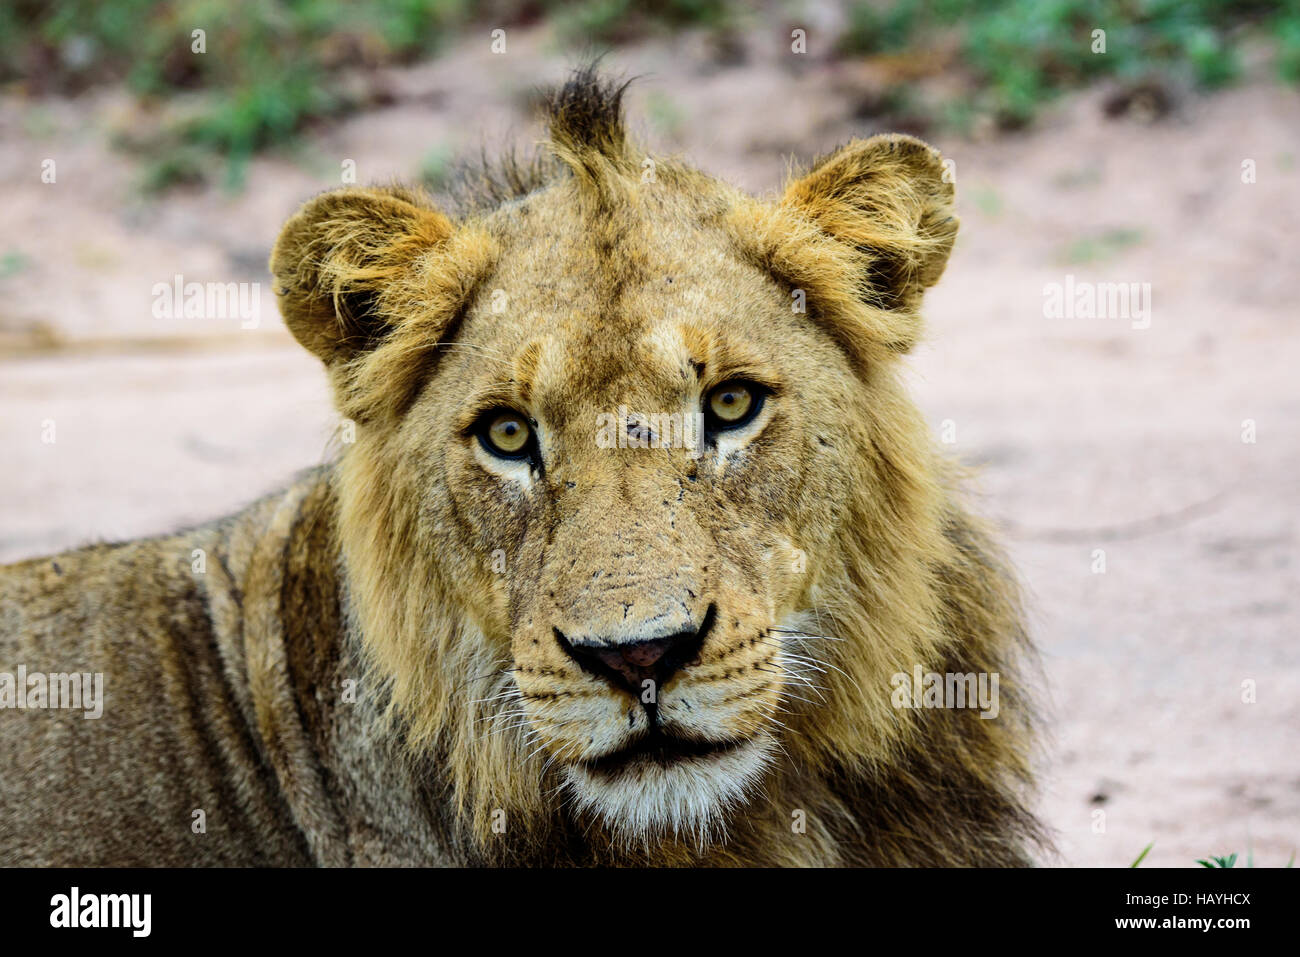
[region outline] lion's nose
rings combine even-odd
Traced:
[[[645,680],[651,680],[661,685],[684,666],[697,658],[699,650],[714,618],[714,609],[711,605],[700,628],[659,637],[612,642],[567,636],[556,627],[554,632],[560,646],[583,670],[607,680],[613,685],[641,694]]]
[[[640,693],[644,681],[650,680],[663,684],[688,660],[680,652],[697,638],[697,631],[683,632],[660,638],[618,644],[613,646],[585,643],[580,640],[571,641],[557,628],[555,632],[562,649],[585,671],[602,678],[616,686]]]

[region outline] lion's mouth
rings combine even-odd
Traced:
[[[563,770],[565,787],[577,813],[592,812],[605,822],[617,840],[636,843],[658,835],[693,835],[699,841],[711,840],[723,831],[729,809],[744,805],[759,786],[778,746],[767,730],[739,740],[702,740],[679,737],[658,729],[614,752],[588,761],[569,764]]]
[[[592,772],[613,775],[639,763],[652,763],[662,765],[670,765],[696,758],[717,757],[735,750],[743,745],[744,741],[698,741],[671,735],[656,729],[623,748],[600,757],[583,762],[583,767]]]

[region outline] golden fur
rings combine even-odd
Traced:
[[[453,220],[416,191],[394,188],[343,189],[314,198],[285,226],[270,261],[287,326],[327,367],[339,410],[357,429],[336,465],[209,533],[215,542],[248,540],[248,560],[201,585],[215,648],[229,649],[256,743],[315,862],[993,865],[1027,863],[1043,838],[1029,810],[1033,725],[1025,677],[1032,664],[1011,575],[954,493],[957,478],[899,383],[899,357],[918,340],[921,293],[940,278],[958,227],[939,154],[909,136],[853,141],[791,181],[777,201],[756,200],[675,161],[645,157],[623,133],[619,90],[584,70],[551,99],[551,164],[483,181],[492,205]],[[652,627],[688,632],[712,623],[696,657],[657,690],[657,720],[679,737],[733,746],[721,755],[597,772],[600,759],[648,732],[651,713],[571,660],[556,633],[629,642]],[[690,412],[713,385],[741,377],[771,392],[753,426],[715,439],[706,450],[605,448],[595,439],[599,418],[623,405],[636,414]],[[892,675],[925,672],[999,674],[1000,713],[990,721],[971,709],[899,709],[891,699]],[[526,413],[541,439],[534,465],[493,460],[472,434],[481,412],[503,406]],[[224,597],[250,582],[273,600],[237,611]],[[120,639],[132,614],[151,614],[166,588],[123,604]],[[138,561],[172,562],[187,540],[156,545]],[[364,691],[360,705],[340,704],[336,687],[350,675]],[[45,565],[15,566],[19,592]]]

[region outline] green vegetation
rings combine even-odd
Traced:
[[[423,186],[434,191],[440,191],[447,188],[452,179],[453,163],[454,158],[452,149],[448,145],[440,143],[426,153],[420,169],[420,181]]]
[[[472,19],[508,28],[548,13],[558,34],[573,43],[606,44],[693,24],[723,28],[733,7],[725,0],[581,0],[498,0],[475,4],[467,0],[60,0],[54,3],[0,4],[0,83],[20,82],[30,92],[74,92],[103,82],[122,81],[145,103],[178,97],[182,118],[169,120],[165,128],[123,138],[124,144],[152,157],[143,184],[147,190],[203,181],[221,169],[229,186],[239,185],[247,159],[260,149],[290,141],[306,124],[366,105],[364,86],[344,90],[330,77],[342,68],[365,68],[403,62],[435,52],[450,33],[467,29]],[[430,159],[429,179],[437,181],[447,160]]]
[[[736,0],[312,0],[22,0],[0,5],[0,83],[32,93],[73,93],[104,82],[124,82],[142,102],[144,119],[120,139],[151,159],[144,185],[151,188],[202,181],[221,171],[230,185],[238,185],[247,159],[258,150],[290,141],[306,125],[368,105],[376,93],[366,82],[338,83],[338,71],[404,62],[434,53],[449,35],[488,25],[510,28],[544,20],[569,50],[593,50],[693,26],[734,42],[742,30],[785,30],[803,16],[802,0],[770,0],[756,8]],[[1064,90],[1106,77],[1135,81],[1156,74],[1173,75],[1207,90],[1230,83],[1240,75],[1242,42],[1255,36],[1272,46],[1277,72],[1286,81],[1300,83],[1300,0],[847,0],[847,25],[837,51],[845,57],[899,55],[909,63],[941,50],[940,61],[968,76],[969,93],[950,96],[931,113],[934,121],[963,127],[984,116],[1010,127],[1031,121],[1043,104]],[[900,80],[878,97],[880,109],[909,115],[925,110],[911,101],[911,84]],[[682,117],[674,103],[652,104],[656,123],[670,132]],[[436,182],[446,161],[432,156],[427,174]],[[1097,30],[1105,30],[1105,52],[1094,52]]]
[[[1233,853],[1226,857],[1219,856],[1213,857],[1208,860],[1198,858],[1197,863],[1204,867],[1212,869],[1217,868],[1234,868],[1238,855]]]
[[[691,26],[719,30],[732,26],[737,5],[723,0],[580,0],[574,3],[563,0],[545,0],[558,34],[566,40],[581,43],[613,44],[632,40],[656,31],[664,31]]]
[[[1235,866],[1239,855],[1235,852],[1226,856],[1213,856],[1207,859],[1199,859],[1195,862],[1204,867],[1213,869],[1218,868],[1231,868]],[[1136,868],[1142,863],[1154,846],[1154,841],[1145,847],[1129,867]],[[1251,868],[1255,867],[1252,849],[1248,854],[1246,867]],[[1293,852],[1285,867],[1293,868],[1296,856]]]
[[[974,75],[973,105],[1011,127],[1031,121],[1040,107],[1063,90],[1106,77],[1134,79],[1153,73],[1171,73],[1205,90],[1223,86],[1240,75],[1240,41],[1252,35],[1272,37],[1279,73],[1291,82],[1300,82],[1300,4],[1292,0],[895,0],[891,2],[855,2],[850,9],[850,27],[842,43],[845,53],[898,53],[929,44],[941,35],[955,36],[962,60]],[[1105,31],[1103,53],[1100,46],[1097,30]]]
[[[1139,230],[1130,228],[1115,228],[1093,235],[1076,238],[1069,243],[1057,258],[1067,265],[1077,265],[1094,263],[1109,259],[1126,249],[1141,242],[1144,234]]]
[[[122,80],[144,101],[204,91],[187,115],[156,135],[154,141],[133,144],[156,157],[145,184],[155,188],[203,178],[207,170],[225,168],[228,182],[238,184],[245,161],[258,149],[289,140],[306,122],[357,106],[328,79],[341,66],[371,66],[405,60],[433,50],[448,29],[466,20],[468,0],[362,0],[350,4],[325,0],[176,0],[63,0],[57,3],[0,6],[0,81],[22,80],[32,91],[75,91],[102,81]]]
[[[656,131],[662,136],[672,138],[680,135],[686,121],[686,114],[680,106],[660,90],[654,90],[649,93],[646,107],[649,119]]]
[[[21,272],[27,265],[27,258],[19,250],[9,250],[0,254],[0,278],[4,278]]]

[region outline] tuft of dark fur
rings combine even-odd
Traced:
[[[551,144],[559,150],[576,153],[594,151],[609,159],[616,159],[625,155],[627,143],[621,102],[631,80],[616,81],[600,75],[596,63],[591,63],[576,70],[565,83],[546,97]]]
[[[521,154],[513,148],[502,151],[497,159],[491,159],[484,145],[477,160],[463,163],[452,179],[449,193],[458,212],[463,215],[490,210],[540,189],[569,172],[594,180],[602,163],[620,164],[627,158],[628,148],[622,99],[632,79],[614,80],[600,75],[596,61],[576,69],[562,85],[542,92],[540,98],[549,134],[549,149],[535,150]]]

